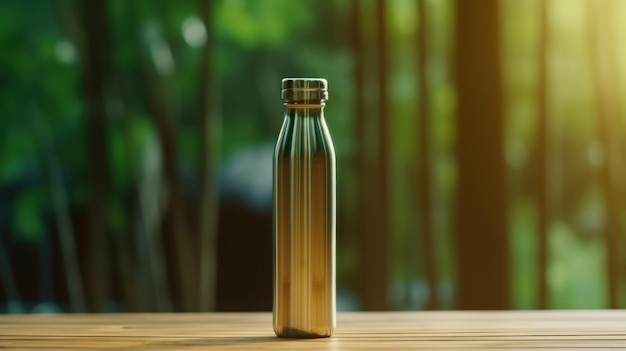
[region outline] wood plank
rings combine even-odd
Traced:
[[[356,312],[339,314],[337,333],[331,338],[306,340],[280,339],[273,335],[270,313],[195,313],[173,314],[124,314],[10,315],[0,316],[0,348],[19,349],[75,349],[98,348],[130,348],[142,350],[190,349],[201,348],[270,350],[275,349],[387,349],[505,349],[509,350],[535,348],[570,349],[626,348],[626,311],[614,310],[594,311],[499,311],[481,312],[459,311],[417,312]]]

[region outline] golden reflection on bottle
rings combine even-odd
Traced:
[[[336,326],[335,285],[335,159],[333,146],[323,116],[323,102],[319,100],[316,105],[286,104],[285,120],[276,146],[274,158],[274,242],[275,247],[274,298],[274,330],[278,336],[303,338],[326,337],[332,335]]]

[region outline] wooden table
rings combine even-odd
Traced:
[[[319,349],[348,350],[377,349],[475,349],[516,349],[539,348],[562,349],[590,349],[609,348],[626,349],[626,311],[604,310],[600,311],[518,311],[472,312],[447,311],[441,312],[359,312],[338,314],[338,330],[332,338],[305,340],[283,339],[275,337],[271,329],[271,313],[126,314],[58,315],[26,315],[0,316],[0,348],[29,349],[82,349],[93,348],[116,349],[231,349],[262,350],[277,349],[306,350]]]

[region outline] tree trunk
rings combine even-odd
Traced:
[[[0,281],[6,301],[6,313],[26,313],[26,311],[20,297],[17,284],[13,272],[13,268],[11,263],[10,254],[6,249],[6,242],[3,242],[3,237],[4,233],[0,231]],[[70,299],[70,303],[75,302]]]
[[[417,0],[419,29],[418,34],[418,66],[419,114],[416,118],[419,122],[419,169],[418,173],[419,187],[418,197],[421,222],[422,249],[428,286],[428,297],[426,308],[430,310],[437,309],[438,305],[438,285],[436,265],[436,249],[433,224],[432,195],[433,184],[431,173],[431,138],[429,96],[427,75],[428,63],[428,27],[425,0]]]
[[[377,81],[379,96],[379,112],[376,119],[377,141],[378,146],[373,167],[367,167],[371,171],[365,172],[372,175],[369,189],[363,189],[365,195],[370,192],[371,196],[364,200],[365,212],[364,225],[366,226],[362,234],[360,258],[360,272],[362,308],[366,310],[388,310],[387,293],[389,282],[388,275],[389,265],[388,244],[390,236],[388,190],[388,114],[388,101],[387,97],[388,89],[387,52],[386,2],[382,0],[376,0],[376,17],[377,25],[376,42],[379,55],[378,60],[378,72]]]
[[[605,18],[600,16],[600,2],[588,0],[588,40],[591,57],[592,73],[596,102],[598,139],[602,144],[605,156],[601,166],[601,184],[603,191],[605,218],[605,251],[608,286],[608,299],[610,308],[618,308],[619,280],[619,233],[621,229],[619,211],[620,204],[617,175],[614,170],[618,161],[614,157],[616,146],[613,128],[617,127],[618,119],[618,101],[614,91],[617,84],[612,83],[613,77],[617,71],[612,62],[603,52],[605,48],[602,44],[602,39],[606,37],[600,29],[599,18]]]
[[[200,10],[207,33],[207,41],[203,48],[200,75],[199,99],[198,103],[199,109],[198,113],[200,130],[199,189],[200,204],[198,213],[200,242],[199,254],[200,264],[199,274],[200,292],[199,306],[201,311],[215,311],[217,250],[218,207],[216,163],[215,158],[219,144],[220,122],[217,112],[216,88],[213,64],[213,29],[214,25],[213,16],[213,0],[201,0]]]
[[[158,133],[163,162],[163,174],[167,188],[165,213],[169,234],[165,239],[166,244],[171,244],[174,258],[173,269],[176,282],[172,284],[178,303],[178,310],[187,311],[196,311],[198,307],[198,241],[192,229],[186,202],[178,175],[178,155],[176,127],[173,109],[165,80],[159,77],[149,56],[141,40],[139,24],[141,23],[140,6],[136,3],[132,3],[129,8],[132,12],[131,23],[137,46],[140,50],[141,75],[146,93],[148,111],[155,124]]]
[[[153,83],[148,83],[149,88],[149,110],[156,123],[163,156],[164,175],[168,191],[168,202],[166,207],[170,220],[170,235],[173,242],[176,262],[175,267],[178,280],[177,284],[179,308],[183,311],[197,311],[197,284],[198,270],[195,240],[189,224],[187,208],[181,187],[178,181],[176,135],[170,108],[164,100],[163,94],[161,94],[154,88]]]
[[[358,232],[357,243],[361,255],[365,255],[365,245],[367,245],[367,239],[371,234],[366,233],[372,229],[368,224],[368,202],[371,202],[371,194],[368,190],[370,184],[368,168],[367,141],[367,135],[366,130],[367,124],[365,103],[364,96],[365,75],[364,66],[364,52],[362,43],[361,0],[353,0],[351,8],[351,37],[350,37],[354,60],[353,77],[354,77],[355,111],[354,121],[355,125],[356,153],[354,161],[354,171],[357,189],[357,199],[355,202],[355,222],[354,227],[357,234]],[[365,300],[364,292],[367,273],[360,263],[358,270],[359,282],[357,285],[358,294],[363,301]],[[366,258],[361,256],[361,262],[364,263]]]
[[[88,120],[87,125],[87,139],[90,198],[88,206],[88,229],[86,254],[87,260],[86,269],[87,299],[89,310],[93,312],[104,312],[110,297],[110,277],[109,242],[107,236],[107,222],[106,218],[108,182],[107,175],[108,170],[107,147],[107,122],[105,100],[105,76],[107,72],[107,59],[110,46],[106,2],[102,0],[85,0],[82,4],[82,16],[85,33],[84,61],[82,75],[83,89],[85,96]]]
[[[456,47],[457,107],[457,145],[458,171],[456,221],[456,234],[458,289],[458,309],[510,309],[509,252],[507,233],[507,217],[506,172],[503,154],[504,147],[503,134],[503,109],[501,79],[499,8],[499,0],[486,0],[478,2],[462,0],[456,0]]]
[[[548,307],[548,286],[547,282],[548,254],[549,203],[548,180],[548,103],[549,99],[547,85],[548,59],[548,40],[549,36],[548,23],[548,1],[540,1],[540,25],[538,56],[539,61],[538,84],[537,90],[538,112],[536,130],[536,148],[535,148],[537,163],[536,184],[536,204],[538,215],[538,289],[539,308],[544,309]]]

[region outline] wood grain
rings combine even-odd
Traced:
[[[273,336],[271,313],[212,313],[144,314],[6,315],[0,317],[0,349],[87,349],[91,348],[148,350],[209,349],[270,350],[274,349],[337,350],[390,349],[398,350],[439,349],[504,349],[509,350],[535,348],[565,349],[598,349],[605,348],[626,349],[626,311],[614,310],[594,311],[501,311],[479,312],[457,311],[422,312],[363,312],[339,313],[337,332],[332,338],[304,340],[283,339]]]

